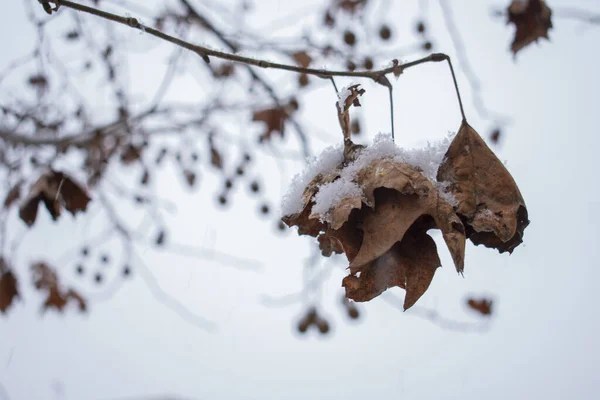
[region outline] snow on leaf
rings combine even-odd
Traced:
[[[520,243],[523,231],[528,223],[525,205],[518,189],[509,173],[473,129],[465,121],[453,140],[411,151],[399,148],[386,135],[378,135],[371,146],[356,146],[346,136],[343,155],[339,146],[335,152],[330,149],[319,157],[304,173],[295,178],[293,188],[286,197],[283,221],[290,226],[298,226],[300,235],[317,237],[323,256],[344,251],[349,263],[349,274],[342,282],[347,297],[356,301],[369,301],[391,287],[397,286],[406,290],[404,309],[410,308],[427,290],[440,263],[435,243],[426,232],[431,229],[440,229],[457,271],[463,273],[466,239],[505,251],[510,251]]]
[[[283,215],[292,215],[301,212],[310,199],[306,200],[302,198],[307,187],[312,180],[319,175],[334,170],[337,166],[343,162],[343,144],[325,148],[320,155],[307,160],[307,168],[302,172],[294,177],[282,201],[281,207]],[[315,194],[312,192],[311,197]]]

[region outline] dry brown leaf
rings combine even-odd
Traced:
[[[449,182],[448,190],[455,198],[457,202],[456,212],[461,218],[465,227],[467,237],[474,243],[498,249],[500,253],[507,251],[511,253],[522,242],[523,232],[529,223],[526,206],[517,185],[510,174],[473,128],[463,121],[458,133],[452,142],[438,171],[437,180],[441,182]]]
[[[128,165],[138,160],[141,156],[142,148],[130,144],[125,147],[125,148],[122,154],[121,155],[121,160],[123,164]]]
[[[362,105],[360,105],[359,96],[365,93],[364,89],[360,88],[360,84],[356,84],[345,88],[350,91],[349,95],[345,97],[342,107],[337,101],[336,105],[338,113],[338,117],[341,128],[345,139],[350,139],[352,130],[350,121],[349,110],[352,105],[358,107]]]
[[[323,256],[328,257],[333,253],[340,254],[344,252],[341,242],[336,238],[326,233],[321,233],[317,238],[319,243],[319,247]]]
[[[88,194],[87,191],[72,179],[66,175],[60,172],[55,172],[55,179],[59,181],[59,198],[61,198],[65,209],[75,216],[79,211],[83,212],[87,209],[87,205],[91,199]]]
[[[361,11],[367,3],[367,0],[337,0],[334,6],[350,14],[354,14]]]
[[[302,67],[305,68],[309,67],[310,63],[312,62],[312,58],[311,58],[306,51],[299,51],[295,53],[294,52],[293,57],[297,64]]]
[[[227,78],[233,75],[235,71],[235,65],[232,63],[223,63],[225,64],[221,64],[218,68],[211,67],[214,76],[219,79],[226,78]]]
[[[53,220],[57,220],[61,213],[61,204],[69,212],[74,215],[81,211],[85,211],[89,202],[91,199],[86,190],[67,175],[61,172],[51,170],[40,176],[30,189],[28,196],[20,208],[19,217],[29,226],[33,225],[37,217],[38,206],[40,202],[43,202]]]
[[[317,237],[320,233],[326,229],[326,225],[319,221],[318,219],[310,218],[311,210],[313,202],[311,202],[304,207],[301,212],[294,214],[290,216],[284,216],[281,220],[289,226],[298,226],[298,235],[307,235]]]
[[[382,189],[378,194],[375,209],[366,209],[362,227],[364,238],[359,252],[350,264],[350,268],[356,268],[371,262],[384,254],[396,243],[401,241],[405,234],[415,221],[427,211],[417,195],[404,195],[393,190]]]
[[[42,307],[44,311],[50,308],[55,308],[58,312],[63,312],[65,307],[71,300],[76,303],[80,311],[85,312],[87,309],[87,303],[84,297],[80,295],[77,291],[70,289],[64,290],[61,286],[55,271],[47,264],[43,262],[39,262],[32,265],[33,281],[34,285],[38,290],[47,292],[47,296]]]
[[[425,233],[429,223],[423,219],[416,221],[400,242],[395,243],[392,247],[381,256],[373,260],[361,270],[359,276],[350,275],[343,279],[342,285],[346,290],[346,297],[360,302],[368,301],[378,296],[389,288],[396,286],[406,289],[406,295],[404,305],[405,310],[413,306],[416,302],[427,290],[440,263],[435,243],[431,237]]]
[[[21,181],[20,181],[8,192],[4,202],[4,208],[8,208],[17,201],[19,200],[21,193],[21,187],[23,182]]]
[[[279,108],[275,108],[257,111],[253,115],[253,121],[263,121],[266,125],[266,130],[260,137],[260,143],[271,139],[274,133],[278,133],[281,138],[284,134],[284,124],[288,116],[288,115],[283,107]]]
[[[473,129],[465,122],[448,149],[444,160],[439,169],[435,185],[417,168],[389,157],[377,158],[347,176],[344,169],[362,153],[363,147],[354,145],[348,137],[344,139],[344,160],[332,170],[318,175],[304,188],[301,212],[282,218],[290,226],[299,226],[299,233],[317,237],[323,256],[344,252],[349,262],[349,274],[342,283],[346,290],[346,296],[356,301],[369,301],[391,287],[397,286],[406,289],[405,309],[410,308],[427,290],[440,263],[435,243],[426,232],[431,229],[440,229],[458,272],[463,272],[466,239],[505,251],[511,251],[520,242],[524,229],[528,223],[525,205],[518,189],[509,173]],[[350,179],[360,190],[348,190],[352,194],[340,199],[327,210],[312,211],[316,196],[324,185],[334,182],[338,179]],[[359,93],[350,93],[349,100],[340,112],[340,124],[343,116]]]
[[[303,206],[301,211],[297,213],[283,217],[282,221],[290,227],[294,226],[298,226],[299,230],[299,235],[309,235],[315,237],[317,237],[320,232],[325,230],[325,225],[320,222],[318,218],[311,218],[312,200],[314,196],[318,191],[320,186],[333,181],[333,180],[339,176],[335,171],[328,174],[319,174],[308,184],[303,193]]]
[[[222,169],[223,167],[223,159],[219,151],[213,146],[212,145],[210,149],[211,155],[210,159],[211,161],[211,165],[218,169]]]
[[[61,212],[60,205],[56,195],[58,187],[52,176],[48,174],[44,174],[32,185],[28,196],[23,204],[21,205],[19,213],[20,218],[29,226],[33,225],[37,217],[38,207],[39,203],[43,202],[54,221],[59,217]]]
[[[552,13],[551,9],[547,6],[544,0],[513,0],[509,6],[507,11],[508,15],[508,23],[512,23],[516,26],[515,36],[511,45],[511,50],[514,56],[522,49],[533,42],[537,42],[540,37],[549,40],[548,32],[552,27],[551,17]]]
[[[467,301],[467,305],[472,309],[483,315],[488,316],[492,314],[492,310],[493,300],[484,298],[480,299],[469,298]]]
[[[17,285],[18,283],[16,277],[10,269],[3,258],[0,258],[0,312],[5,313],[10,307],[13,303],[15,299],[19,297],[18,287]]]
[[[397,286],[407,289],[405,305],[408,309],[418,300],[429,286],[436,268],[440,265],[434,242],[425,232],[429,229],[437,228],[442,230],[458,271],[462,271],[464,265],[465,231],[460,219],[453,211],[452,206],[443,199],[430,181],[412,166],[389,159],[377,159],[357,173],[355,181],[362,189],[362,195],[344,199],[324,215],[316,213],[308,214],[313,205],[312,199],[322,185],[333,181],[340,176],[342,165],[330,173],[318,175],[306,186],[304,194],[304,209],[299,213],[282,219],[291,226],[298,225],[300,234],[319,235],[320,248],[325,256],[342,249],[349,261],[350,275],[344,279],[343,284],[347,292],[347,297],[359,301],[367,301],[377,296],[390,287]]]
[[[188,186],[192,187],[195,185],[196,179],[196,175],[193,171],[186,169],[184,169],[183,172],[186,182],[188,185]]]

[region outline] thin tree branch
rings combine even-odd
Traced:
[[[481,85],[476,73],[469,60],[464,43],[453,17],[452,9],[446,0],[438,0],[440,7],[442,10],[443,19],[452,42],[460,65],[469,85],[473,94],[473,104],[477,112],[484,118],[505,120],[507,118],[499,115],[495,116],[486,106],[482,94]],[[456,79],[454,79],[456,86]]]
[[[59,137],[48,137],[28,136],[13,132],[5,127],[0,126],[0,140],[16,145],[33,146],[58,146],[85,145],[94,139],[98,133],[108,135],[116,132],[120,132],[122,127],[138,121],[151,115],[155,115],[169,112],[169,109],[157,110],[153,107],[133,117],[126,119],[121,119],[101,127],[95,128],[83,133]]]
[[[216,329],[215,323],[194,313],[190,310],[182,303],[174,297],[167,293],[160,285],[156,277],[151,273],[149,269],[138,254],[134,252],[134,254],[138,260],[136,264],[141,267],[141,275],[154,298],[162,304],[177,314],[183,319],[190,323],[210,332],[214,332]]]
[[[448,60],[451,70],[461,109],[461,113],[464,119],[464,112],[461,99],[449,56],[441,53],[437,53],[412,61],[377,70],[349,71],[317,69],[267,61],[260,59],[247,57],[215,50],[191,43],[167,34],[153,28],[142,25],[136,18],[123,17],[97,9],[66,0],[47,0],[59,6],[63,6],[94,15],[140,30],[198,54],[206,60],[211,56],[221,59],[267,69],[269,68],[306,74],[328,79],[335,76],[370,78],[377,82],[382,75],[402,72],[406,69],[428,62],[439,62]],[[237,48],[234,44],[225,39],[221,38],[233,51]],[[207,21],[197,13],[195,15],[202,21]],[[185,4],[190,4],[185,0],[180,0]],[[259,78],[253,71],[253,77]]]
[[[592,12],[591,11],[577,8],[565,7],[556,7],[552,9],[552,13],[554,17],[569,19],[578,20],[586,23],[593,24],[600,24],[600,14]]]
[[[388,88],[389,93],[390,109],[390,114],[391,132],[392,140],[394,143],[395,139],[394,116],[393,93],[393,89],[391,85]],[[464,113],[463,115],[463,120],[464,118]]]
[[[443,329],[462,332],[464,333],[473,332],[483,333],[489,330],[490,327],[489,320],[484,321],[481,323],[474,323],[458,321],[446,318],[441,315],[435,310],[414,306],[405,314],[423,318],[433,323]],[[381,297],[386,302],[395,308],[402,309],[403,307],[403,300],[400,298],[390,293],[384,293]]]

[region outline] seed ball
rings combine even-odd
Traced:
[[[386,25],[382,25],[379,32],[380,37],[384,40],[389,40],[391,37],[391,31],[390,27]]]
[[[356,42],[356,37],[354,33],[350,31],[345,31],[344,34],[344,42],[350,46],[354,46]]]

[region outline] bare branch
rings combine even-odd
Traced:
[[[483,333],[489,330],[490,326],[488,319],[482,323],[474,323],[458,321],[446,318],[440,315],[438,311],[417,306],[414,306],[405,314],[426,319],[443,329],[462,332],[466,333],[471,332],[476,332]],[[399,309],[403,309],[403,300],[396,296],[390,293],[385,293],[380,297],[389,304],[395,308]]]

